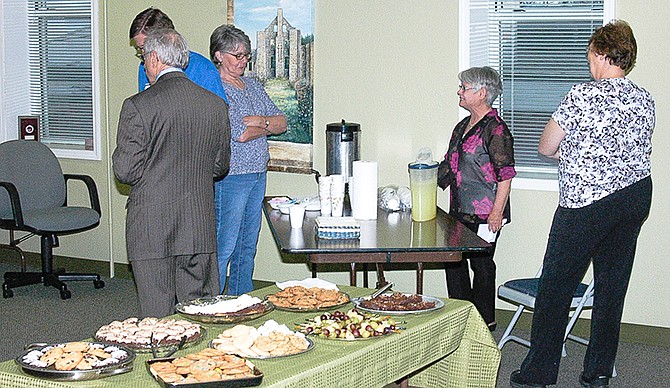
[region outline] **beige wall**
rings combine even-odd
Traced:
[[[342,0],[338,1],[316,1],[315,18],[316,56],[315,71],[314,157],[316,170],[325,171],[325,124],[345,119],[361,124],[361,158],[379,161],[379,184],[408,184],[406,166],[421,146],[430,146],[437,157],[443,153],[450,133],[459,116],[456,97],[458,62],[458,2],[454,0],[393,0],[377,1]],[[136,13],[151,5],[161,8],[169,14],[195,50],[207,55],[208,34],[225,19],[225,1],[196,1],[184,6],[179,2],[164,0],[126,2],[109,0],[101,3],[101,39],[103,43],[104,137],[102,146],[106,148],[103,163],[65,161],[66,170],[87,172],[94,175],[99,185],[105,208],[102,228],[66,239],[56,253],[126,263],[124,235],[125,198],[111,179],[108,165],[115,142],[115,132],[122,100],[135,91],[137,62],[127,37],[129,24]],[[670,255],[662,245],[667,238],[667,225],[662,221],[670,218],[670,206],[666,204],[670,188],[670,178],[664,172],[664,160],[670,145],[670,134],[664,130],[670,122],[667,106],[670,101],[668,78],[658,71],[669,64],[668,52],[658,47],[668,34],[667,21],[670,17],[665,1],[654,0],[641,4],[634,0],[617,0],[617,16],[632,23],[639,45],[638,64],[630,78],[652,91],[658,106],[656,132],[654,136],[654,198],[651,216],[643,228],[624,316],[625,322],[670,327],[670,301],[666,279],[670,269]],[[499,284],[513,277],[532,276],[541,262],[557,196],[555,192],[514,189],[511,198],[515,221],[505,228],[496,257]],[[256,262],[255,278],[269,280],[297,279],[309,276],[308,266],[295,260],[282,260],[264,222]],[[316,193],[314,177],[270,172],[267,193],[301,195]],[[444,272],[430,269],[425,277],[425,294],[445,296]],[[414,272],[392,271],[387,276],[399,290],[414,290]],[[323,278],[341,283],[347,283],[347,273],[325,273]],[[439,192],[439,204],[446,207],[448,194]],[[499,301],[499,308],[511,308]]]

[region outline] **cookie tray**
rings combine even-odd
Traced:
[[[25,373],[41,378],[57,381],[80,381],[93,380],[120,374],[132,371],[133,367],[133,362],[136,356],[132,350],[115,344],[105,344],[98,342],[92,342],[95,343],[118,348],[126,352],[127,357],[114,364],[103,367],[86,370],[56,370],[52,367],[44,368],[31,365],[23,360],[24,356],[33,351],[55,346],[39,343],[31,344],[26,346],[27,350],[14,360]]]
[[[163,388],[221,388],[219,387],[231,388],[257,386],[261,384],[264,375],[251,363],[247,360],[247,365],[251,366],[255,376],[245,378],[229,379],[203,382],[193,383],[171,383],[163,381],[159,376],[154,374],[151,369],[151,364],[158,362],[170,362],[177,357],[170,357],[168,358],[156,358],[146,361],[146,366],[147,370]]]

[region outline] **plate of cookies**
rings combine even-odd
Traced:
[[[245,325],[237,325],[232,328],[225,330],[210,342],[210,347],[227,353],[236,354],[246,358],[257,359],[265,359],[291,356],[304,353],[310,351],[314,346],[314,341],[306,337],[303,333],[291,331],[286,325],[279,325],[275,320],[268,320],[263,325],[258,328]]]
[[[300,285],[296,285],[287,287],[274,294],[267,295],[266,300],[273,304],[277,309],[281,310],[297,312],[305,312],[324,311],[339,307],[349,303],[350,299],[347,294],[336,289],[329,289],[318,287],[312,287],[308,288]]]
[[[132,364],[136,356],[134,352],[126,347],[97,342],[89,342],[82,341],[54,344],[30,344],[27,350],[14,360],[27,373],[38,377],[61,381],[68,381],[91,380],[132,371]]]
[[[211,348],[206,348],[196,353],[187,354],[181,357],[165,358],[156,358],[147,361],[147,371],[164,387],[197,388],[243,387],[260,385],[264,376],[254,364],[244,358]]]
[[[201,298],[177,304],[174,309],[181,315],[189,319],[205,323],[238,323],[258,318],[270,312],[274,309],[273,305],[256,297],[246,294],[238,296],[226,295],[219,295],[212,297]]]

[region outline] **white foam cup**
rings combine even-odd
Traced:
[[[303,224],[305,213],[305,206],[298,204],[294,204],[289,207],[289,214],[291,226],[293,228],[301,228]]]

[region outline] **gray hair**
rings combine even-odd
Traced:
[[[150,52],[155,52],[162,63],[169,66],[185,69],[189,63],[189,47],[187,42],[183,36],[173,29],[163,28],[147,31],[143,49],[146,56]]]
[[[458,78],[461,83],[469,83],[476,91],[483,87],[486,88],[487,93],[486,98],[487,103],[490,107],[503,90],[502,84],[499,73],[490,67],[473,67],[463,71],[458,74]]]
[[[246,33],[232,25],[221,25],[213,31],[210,37],[210,57],[213,63],[217,65],[221,62],[217,60],[215,53],[220,52],[224,53],[236,50],[241,44],[247,53],[251,53],[251,46],[250,39]]]

